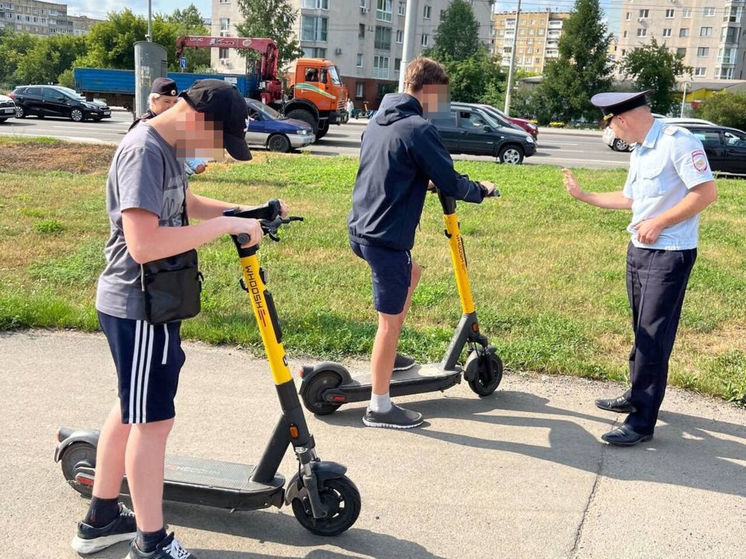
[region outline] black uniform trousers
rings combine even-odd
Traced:
[[[631,387],[625,395],[636,409],[625,421],[635,432],[652,435],[665,392],[668,373],[668,364],[675,339],[688,280],[697,254],[696,249],[684,250],[661,250],[638,248],[630,243],[627,253],[626,284],[632,315],[634,342],[629,358],[629,371]]]

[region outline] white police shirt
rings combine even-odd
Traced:
[[[657,216],[678,204],[690,189],[713,179],[712,174],[702,143],[687,130],[671,125],[666,125],[656,119],[646,137],[632,152],[627,180],[623,192],[624,196],[632,200],[632,220],[627,229],[632,237],[632,242],[636,247],[669,250],[683,250],[697,248],[699,214],[664,229],[654,244],[643,244],[637,238],[637,231],[633,228],[642,221]]]

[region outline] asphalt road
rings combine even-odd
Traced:
[[[563,131],[547,129],[541,129],[539,134],[538,149],[535,155],[525,159],[525,165],[542,164],[600,169],[607,168],[627,168],[630,154],[613,152],[600,140],[600,132],[590,131]],[[11,119],[0,125],[0,135],[44,136],[72,141],[91,142],[118,143],[126,132],[130,123],[130,112],[113,110],[112,118],[96,122],[88,121],[76,123],[66,119],[28,117],[24,119]],[[303,150],[316,155],[346,155],[357,156],[359,152],[360,136],[367,120],[352,120],[347,125],[333,126],[325,138]],[[475,159],[489,161],[493,158],[456,155],[455,159]]]

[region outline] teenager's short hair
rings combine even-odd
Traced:
[[[408,64],[405,75],[405,81],[406,87],[413,91],[420,91],[424,85],[447,85],[449,82],[444,66],[438,62],[429,58],[420,56]]]

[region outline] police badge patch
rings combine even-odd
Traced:
[[[694,168],[700,173],[706,172],[708,168],[708,164],[707,159],[705,153],[701,150],[695,150],[691,155]]]

